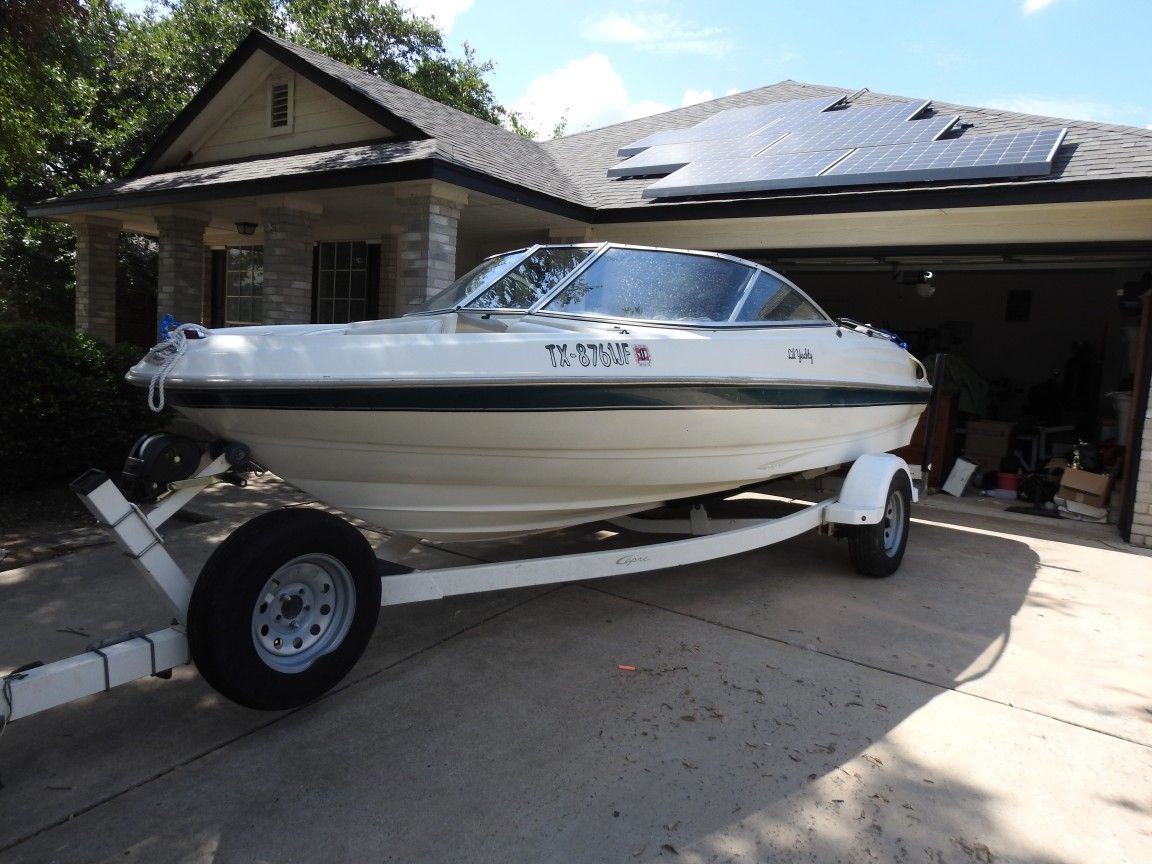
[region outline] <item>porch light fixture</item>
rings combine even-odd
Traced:
[[[235,227],[238,234],[248,236],[254,235],[257,227],[257,224],[253,222],[240,221],[235,223]]]

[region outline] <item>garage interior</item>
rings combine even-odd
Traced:
[[[1109,500],[1106,517],[1078,514],[1087,521],[1105,520],[1124,529],[1127,479],[1136,469],[1126,464],[1132,434],[1133,404],[1147,404],[1147,366],[1141,372],[1142,308],[1140,298],[1152,285],[1152,251],[1145,246],[1111,244],[1075,250],[1031,247],[1017,250],[909,251],[851,250],[838,254],[736,252],[778,270],[804,289],[834,318],[847,317],[897,333],[917,357],[934,367],[945,356],[944,386],[935,427],[929,490],[945,486],[959,456],[976,464],[968,487],[1041,510],[1058,489],[1057,469],[1072,465],[1113,475],[1115,492]],[[927,411],[906,458],[913,464],[922,460]]]

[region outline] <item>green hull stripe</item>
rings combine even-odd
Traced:
[[[573,384],[381,387],[343,387],[179,389],[169,386],[166,397],[172,405],[196,408],[356,411],[495,412],[774,408],[781,409],[829,408],[927,404],[928,390],[793,385],[641,384]]]

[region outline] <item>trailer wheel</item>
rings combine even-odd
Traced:
[[[246,707],[268,710],[289,709],[316,699],[342,679],[360,657],[372,635],[380,608],[380,580],[375,570],[375,554],[361,533],[342,519],[320,510],[286,509],[263,514],[236,529],[211,555],[194,587],[188,611],[188,637],[192,658],[204,678],[222,695]]]
[[[851,527],[847,531],[849,549],[853,565],[858,572],[868,577],[879,578],[891,575],[899,568],[906,549],[910,517],[911,487],[908,475],[903,471],[897,471],[892,478],[886,499],[883,519],[877,524]]]

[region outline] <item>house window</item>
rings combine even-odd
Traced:
[[[293,122],[293,87],[291,81],[287,82],[274,82],[269,84],[268,95],[268,123],[269,131],[275,133],[291,132]]]
[[[360,241],[319,242],[315,269],[316,287],[314,297],[314,322],[319,323],[344,323],[372,318],[376,315],[380,247]]]
[[[224,259],[224,326],[239,326],[264,323],[263,314],[262,292],[264,277],[263,246],[234,246],[226,248]]]

